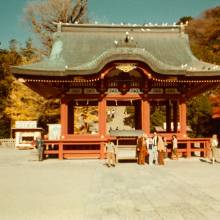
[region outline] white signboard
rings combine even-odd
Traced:
[[[48,140],[59,140],[61,135],[61,124],[48,124]]]
[[[15,124],[15,128],[37,128],[37,121],[16,121]]]

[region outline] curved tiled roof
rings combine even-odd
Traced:
[[[50,57],[38,63],[15,67],[12,68],[12,72],[16,74],[48,76],[62,76],[87,75],[99,72],[107,63],[115,61],[138,61],[146,64],[154,71],[161,74],[195,76],[220,76],[220,67],[200,61],[193,55],[190,49],[187,35],[183,33],[182,26],[136,26],[104,25],[83,25],[63,24],[58,27],[59,31],[54,34],[54,41]]]

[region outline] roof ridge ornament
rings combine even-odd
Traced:
[[[126,31],[125,34],[125,38],[120,40],[114,40],[114,43],[116,47],[135,47],[137,46],[137,42],[134,41],[134,37],[132,35],[131,37],[128,31]]]

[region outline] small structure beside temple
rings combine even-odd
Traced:
[[[42,135],[43,129],[38,127],[37,126],[37,121],[16,121],[15,124],[15,128],[12,128],[12,134],[15,139],[15,148],[18,149],[28,149],[33,148],[33,141],[36,140],[37,137],[41,137]]]
[[[166,121],[166,130],[161,132],[169,138],[175,133],[181,143],[186,146],[178,151],[190,156],[194,150],[193,145],[197,140],[202,147],[200,150],[205,156],[208,139],[191,139],[187,137],[186,101],[191,98],[218,85],[220,81],[220,67],[198,60],[192,53],[189,46],[188,36],[184,32],[184,25],[161,25],[154,26],[150,25],[106,25],[58,23],[50,56],[38,63],[12,67],[12,71],[16,78],[35,91],[46,98],[60,98],[61,102],[61,134],[59,140],[51,140],[46,142],[48,147],[44,154],[57,154],[59,159],[80,157],[99,158],[104,158],[104,145],[109,138],[115,139],[110,134],[111,130],[127,130],[132,131],[141,130],[147,134],[151,134],[151,113],[155,107],[159,106],[164,109]]]

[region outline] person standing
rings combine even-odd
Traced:
[[[38,150],[38,160],[41,161],[43,160],[44,144],[44,142],[40,136],[36,138],[36,146]]]
[[[165,144],[163,140],[162,136],[159,135],[158,138],[158,165],[164,165],[164,157],[166,150]]]
[[[211,152],[212,156],[211,154],[212,158],[211,159],[212,164],[214,164],[217,156],[217,151],[218,143],[218,139],[216,134],[213,134],[211,139],[210,142]]]
[[[137,140],[137,159],[138,159],[137,161],[139,165],[144,165],[145,163],[145,159],[147,151],[146,142],[145,136],[144,135],[140,137]]]
[[[164,158],[167,158],[168,156],[167,145],[168,147],[167,138],[165,137],[163,137],[163,140],[165,149]]]
[[[152,154],[153,152],[153,161],[154,159],[156,166],[158,163],[158,140],[159,138],[157,133],[155,132],[154,131],[153,142],[153,149]]]
[[[146,140],[146,142],[148,153],[148,161],[149,165],[153,165],[154,155],[154,154],[153,150],[154,152],[153,147],[153,141],[152,137],[149,136]]]
[[[176,135],[173,135],[172,138],[172,150],[171,159],[178,160],[178,154],[177,150],[178,148],[178,143]]]
[[[115,115],[115,109],[112,109],[111,114],[111,118],[114,119]]]
[[[110,140],[109,139],[106,145],[107,161],[107,162],[108,167],[112,167],[111,166],[115,167],[116,163],[117,151],[115,144]]]

